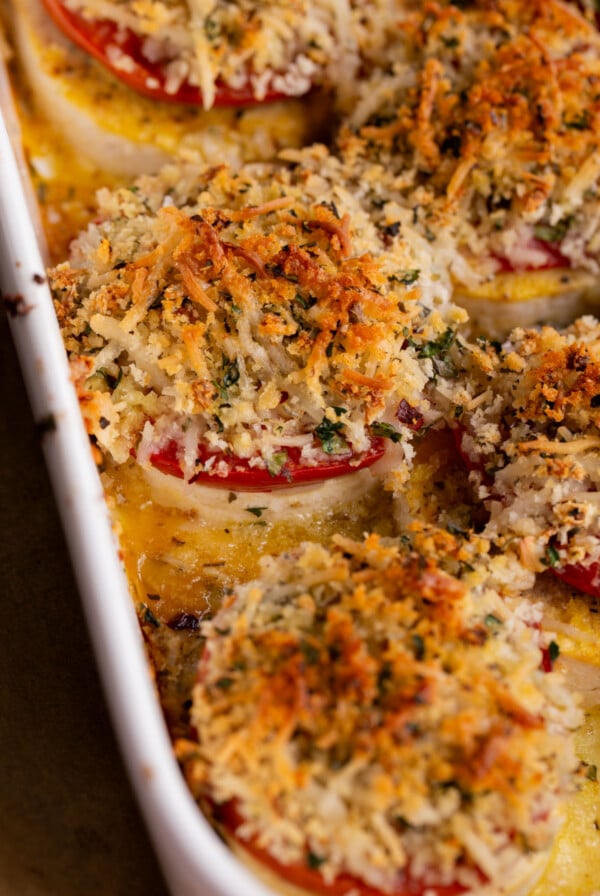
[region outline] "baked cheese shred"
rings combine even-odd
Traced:
[[[360,542],[337,536],[330,548],[307,543],[279,557],[263,559],[261,577],[235,589],[217,615],[201,627],[205,641],[190,717],[197,740],[181,740],[176,747],[195,795],[214,807],[233,804],[242,821],[234,834],[242,843],[257,844],[283,866],[312,865],[329,884],[344,873],[383,893],[410,892],[416,881],[426,891],[456,883],[469,892],[506,892],[546,855],[561,819],[561,804],[572,791],[576,768],[571,733],[581,721],[580,712],[558,673],[541,671],[543,639],[539,626],[539,609],[506,590],[490,561],[473,568],[474,555],[445,533],[419,528],[411,538],[385,541],[373,535]]]
[[[283,163],[245,166],[236,172],[224,167],[167,167],[158,177],[141,178],[133,188],[100,192],[99,219],[73,243],[70,260],[51,270],[50,279],[87,426],[98,448],[120,464],[135,453],[142,464],[171,446],[187,480],[204,471],[218,480],[230,472],[230,457],[249,459],[256,468],[278,472],[293,449],[308,468],[336,456],[360,459],[376,439],[399,445],[410,442],[414,428],[406,424],[406,407],[423,424],[431,413],[423,388],[436,373],[428,347],[440,340],[449,343],[461,314],[435,286],[427,269],[415,270],[415,255],[408,241],[387,249],[371,220],[343,183],[339,161],[318,145]]]
[[[579,4],[553,0],[499,0],[495,3],[451,4],[442,1],[417,4],[403,14],[377,69],[360,87],[361,96],[350,110],[338,141],[339,150],[355,168],[356,179],[384,225],[392,227],[412,217],[443,268],[464,293],[475,290],[502,272],[556,269],[586,271],[598,277],[600,254],[600,123],[597,81],[600,70],[600,35],[594,21],[578,9]],[[588,288],[595,289],[594,277],[589,277]]]
[[[454,380],[435,384],[440,397],[436,402],[453,419],[463,454],[471,467],[479,499],[484,501],[490,517],[483,532],[500,548],[518,551],[523,565],[534,573],[575,563],[590,568],[600,560],[600,327],[596,318],[583,317],[562,331],[549,327],[515,330],[503,344],[480,340],[475,344],[458,338],[451,349],[458,374]]]
[[[384,0],[369,4],[361,0],[291,0],[257,3],[247,0],[235,3],[184,0],[131,3],[120,0],[66,0],[65,6],[94,22],[116,24],[117,30],[109,49],[113,64],[125,71],[133,64],[122,34],[133,33],[138,37],[142,57],[150,64],[160,63],[164,71],[166,92],[175,95],[184,83],[201,89],[204,106],[208,109],[214,104],[218,86],[236,91],[248,85],[255,100],[259,102],[271,93],[290,96],[304,95],[316,84],[334,86],[341,92],[353,83],[358,73],[364,44],[364,54],[367,59],[383,39],[381,21],[388,22],[390,3]]]

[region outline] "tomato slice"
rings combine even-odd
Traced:
[[[385,439],[375,437],[366,451],[360,455],[348,454],[333,456],[313,466],[309,466],[301,461],[301,452],[299,448],[285,448],[287,458],[277,473],[270,473],[267,468],[251,466],[251,459],[241,458],[219,452],[211,452],[199,445],[198,458],[204,465],[214,458],[213,465],[224,460],[229,468],[224,476],[208,471],[202,471],[195,475],[191,481],[206,485],[243,491],[269,491],[343,476],[372,465],[385,454]],[[163,472],[183,479],[183,473],[178,457],[178,447],[176,441],[170,441],[163,449],[150,455],[152,465]]]
[[[508,257],[495,255],[495,259],[499,262],[501,273],[516,271],[539,270],[547,270],[555,268],[571,268],[571,261],[561,253],[558,244],[536,238],[531,238],[527,243],[527,248],[544,254],[544,262],[535,268],[524,268],[514,265]]]
[[[588,565],[580,564],[568,564],[561,568],[553,568],[553,573],[569,585],[593,597],[600,599],[600,561],[595,561]]]
[[[61,0],[42,0],[47,11],[57,25],[73,42],[100,62],[118,78],[139,93],[163,101],[203,105],[203,96],[200,88],[184,81],[175,92],[166,92],[166,72],[162,63],[149,61],[144,55],[142,40],[137,34],[129,29],[122,28],[107,20],[88,20],[77,12],[67,9]],[[285,98],[284,94],[268,89],[265,98],[259,99],[254,95],[251,84],[248,80],[243,86],[236,88],[217,82],[214,106],[249,106]],[[128,57],[127,67],[121,67],[117,61],[124,56]]]
[[[257,838],[243,839],[237,835],[237,831],[244,820],[239,812],[237,800],[233,799],[221,805],[213,805],[212,812],[214,818],[244,849],[263,865],[272,870],[276,875],[298,887],[318,896],[346,896],[350,893],[354,896],[386,896],[382,891],[347,873],[341,874],[328,883],[318,870],[319,857],[307,854],[306,864],[286,865],[280,862],[265,849],[258,844]],[[436,896],[457,896],[466,892],[467,888],[457,883],[432,886],[411,878],[409,872],[404,872],[402,881],[388,896],[422,896],[426,893],[436,892]]]

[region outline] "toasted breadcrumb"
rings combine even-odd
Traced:
[[[600,325],[595,318],[583,317],[562,331],[549,327],[515,330],[503,345],[482,342],[475,346],[460,340],[455,343],[453,358],[460,373],[455,382],[438,385],[443,401],[451,400],[450,415],[456,418],[462,451],[471,466],[490,517],[483,532],[500,547],[517,550],[525,567],[537,572],[570,564],[592,565],[600,558],[600,516],[598,498],[600,487]]]
[[[258,844],[284,865],[308,862],[311,855],[319,856],[319,870],[327,882],[346,872],[384,892],[394,892],[407,874],[431,888],[459,880],[470,891],[484,880],[507,887],[514,871],[546,851],[556,830],[561,802],[570,791],[575,765],[570,733],[581,718],[559,675],[540,670],[542,639],[529,602],[503,600],[494,586],[494,573],[481,569],[459,579],[443,568],[461,563],[459,545],[445,533],[420,532],[411,547],[370,536],[362,544],[337,536],[331,549],[307,543],[289,554],[263,561],[263,577],[237,590],[203,631],[207,639],[193,696],[192,722],[199,741],[178,744],[190,783],[197,795],[220,805],[233,800],[243,820],[235,836]]]
[[[305,95],[314,84],[325,84],[343,93],[345,85],[349,88],[358,72],[363,44],[366,58],[375,54],[385,33],[385,27],[397,3],[385,0],[369,3],[359,0],[291,0],[257,3],[252,0],[230,3],[220,0],[208,3],[201,0],[136,0],[66,0],[66,7],[91,20],[115,24],[120,28],[110,49],[113,63],[125,71],[132,65],[119,34],[134,33],[141,40],[141,53],[151,63],[160,63],[165,71],[166,91],[175,95],[183,83],[200,87],[205,108],[213,106],[218,87],[224,85],[235,90],[249,83],[253,95],[258,102],[271,92],[292,96]]]
[[[518,271],[559,266],[598,272],[600,243],[599,156],[600,122],[597,82],[600,71],[600,35],[595,24],[578,11],[577,4],[553,0],[509,0],[456,5],[433,1],[417,5],[402,18],[381,67],[362,87],[362,99],[352,108],[338,147],[367,189],[372,204],[388,227],[401,219],[401,209],[406,209],[457,282],[472,288],[508,269]]]
[[[319,146],[284,164],[246,166],[236,173],[224,167],[197,169],[166,168],[159,177],[141,179],[134,188],[101,193],[100,219],[72,245],[71,259],[49,274],[87,425],[98,446],[122,463],[135,452],[142,463],[173,444],[187,479],[204,469],[217,477],[227,475],[228,457],[247,458],[261,468],[285,463],[285,451],[300,450],[302,464],[310,466],[327,460],[330,455],[359,457],[377,437],[408,443],[413,433],[398,411],[405,406],[425,420],[430,412],[422,391],[430,378],[439,375],[439,361],[461,315],[451,309],[442,289],[435,297],[427,270],[417,270],[410,245],[399,243],[389,250],[360,205],[345,188],[339,163]],[[196,454],[199,442],[211,456],[203,459]]]

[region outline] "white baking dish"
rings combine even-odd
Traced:
[[[133,606],[119,558],[97,471],[91,456],[50,295],[44,275],[43,242],[32,192],[20,150],[19,129],[10,94],[8,78],[0,63],[0,282],[34,415],[42,435],[44,451],[69,546],[96,657],[116,732],[131,780],[173,896],[267,896],[268,891],[242,867],[209,826],[193,800],[176,763],[150,674]]]

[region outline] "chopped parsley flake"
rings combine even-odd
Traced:
[[[378,421],[373,423],[370,428],[372,434],[377,437],[390,439],[393,443],[397,443],[401,441],[402,437],[401,433],[396,430],[394,426],[388,423]]]
[[[247,512],[259,518],[262,516],[263,511],[269,509],[265,506],[260,507],[259,505],[254,507],[249,507],[245,508]]]
[[[321,423],[315,428],[314,432],[316,436],[321,443],[322,450],[327,454],[337,454],[346,453],[349,449],[348,443],[341,434],[344,427],[343,422],[330,420],[325,416]]]
[[[546,549],[546,562],[550,567],[555,568],[559,565],[560,561],[560,556],[556,548],[551,544],[549,544]]]

